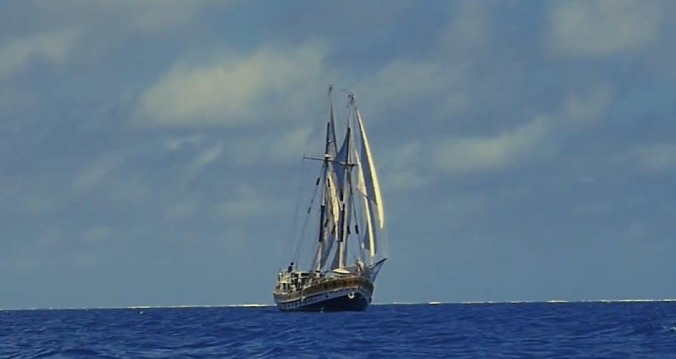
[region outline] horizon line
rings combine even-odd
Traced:
[[[373,303],[372,306],[403,305],[465,305],[488,304],[555,304],[578,303],[638,303],[661,302],[676,302],[676,298],[653,299],[647,298],[640,298],[636,299],[600,299],[578,300],[563,300],[559,299],[541,300],[521,300],[499,301],[438,301],[416,302],[403,302]],[[205,308],[254,308],[275,307],[274,303],[245,303],[243,304],[197,304],[175,305],[141,305],[121,306],[99,307],[43,307],[25,308],[0,308],[0,311],[22,311],[45,310],[130,310],[157,309],[182,309]]]

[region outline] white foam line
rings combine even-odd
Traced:
[[[251,308],[270,307],[274,304],[264,304],[251,303],[247,304],[233,304],[211,305],[176,305],[164,306],[142,305],[137,305],[121,307],[86,307],[78,308],[74,307],[56,308],[0,308],[0,311],[24,311],[47,310],[123,310],[121,309],[130,310],[164,309],[177,309],[200,308]]]
[[[540,301],[519,300],[515,301],[478,301],[446,302],[440,301],[418,302],[404,302],[376,303],[370,304],[375,306],[390,305],[433,305],[456,304],[474,305],[479,304],[535,304],[539,303],[544,304],[581,303],[647,303],[670,302],[676,302],[676,298],[667,298],[665,299],[606,299],[584,300],[562,300],[556,299]],[[249,303],[243,304],[198,305],[176,305],[166,306],[138,305],[122,307],[94,307],[72,308],[0,308],[0,311],[19,311],[42,310],[102,310],[127,309],[136,310],[159,309],[174,309],[197,308],[253,308],[274,307],[274,304]]]
[[[441,301],[419,302],[402,302],[380,303],[375,303],[371,305],[431,305],[454,304],[464,304],[468,305],[481,304],[548,304],[575,303],[639,303],[662,302],[676,302],[676,298],[668,298],[666,299],[604,299],[582,300],[562,300],[558,299],[544,300],[525,300],[503,301],[468,301],[454,302],[450,301],[446,302]]]

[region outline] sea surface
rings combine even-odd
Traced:
[[[271,306],[251,307],[136,308],[116,309],[37,310],[0,310],[0,358],[447,358],[451,357],[482,358],[676,358],[676,302],[657,302],[500,303],[460,304],[371,305],[365,313],[281,313]]]

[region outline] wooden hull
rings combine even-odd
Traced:
[[[282,311],[311,311],[316,312],[355,311],[362,311],[366,310],[371,301],[373,290],[373,283],[365,277],[354,276],[345,278],[325,280],[305,287],[300,290],[286,292],[278,291],[274,291],[273,296],[278,308]]]

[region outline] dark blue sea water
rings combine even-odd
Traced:
[[[441,305],[375,305],[360,313],[280,313],[273,307],[243,308],[234,307],[0,311],[0,358],[424,358],[457,357],[480,358],[676,358],[676,302],[598,303],[445,304]]]

